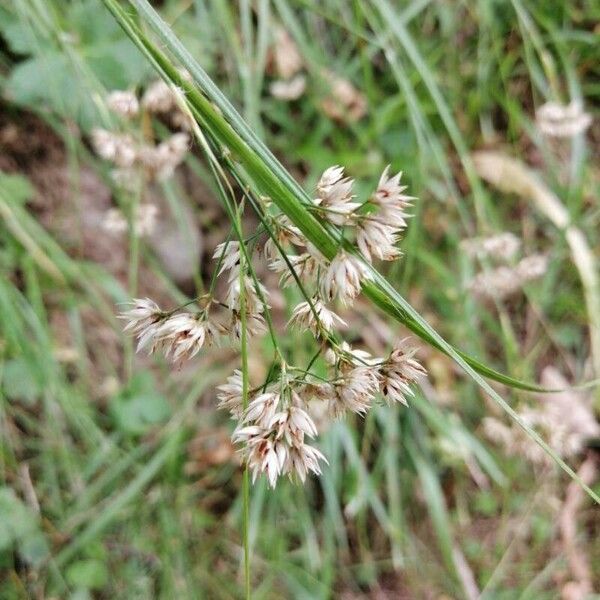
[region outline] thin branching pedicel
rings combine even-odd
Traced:
[[[322,415],[312,415],[314,405],[326,404],[328,419],[340,418],[351,412],[363,417],[380,397],[387,404],[405,404],[413,393],[412,385],[426,373],[403,339],[386,357],[378,358],[339,339],[337,329],[346,327],[346,323],[328,304],[338,301],[342,306],[350,306],[370,274],[366,264],[376,259],[394,260],[401,256],[396,244],[407,222],[407,210],[412,199],[404,194],[405,187],[400,184],[400,174],[390,177],[386,168],[376,189],[366,202],[359,202],[353,194],[353,181],[344,176],[343,168],[336,166],[326,170],[318,183],[312,209],[323,219],[340,228],[345,239],[357,247],[358,252],[340,248],[333,260],[328,260],[282,215],[271,215],[268,199],[255,198],[259,216],[270,235],[261,253],[271,270],[280,274],[282,286],[297,285],[305,299],[292,310],[288,326],[291,330],[310,331],[319,345],[319,351],[307,369],[288,364],[282,355],[273,332],[267,289],[259,282],[250,260],[254,243],[238,240],[227,240],[215,248],[216,278],[227,278],[227,289],[220,300],[211,292],[193,302],[199,307],[195,313],[184,307],[166,312],[149,299],[134,300],[132,308],[120,315],[128,321],[125,329],[138,337],[138,349],[162,353],[173,362],[191,358],[203,347],[222,341],[228,336],[232,343],[240,340],[244,320],[248,335],[258,335],[269,331],[276,349],[276,358],[266,382],[249,389],[248,407],[243,409],[243,374],[237,369],[217,391],[218,407],[228,411],[237,422],[232,441],[242,445],[241,452],[255,479],[263,473],[272,488],[283,474],[303,482],[310,472],[319,475],[326,457],[308,442],[318,435],[315,418],[322,423]],[[319,354],[327,370],[327,377],[312,372],[311,367]]]

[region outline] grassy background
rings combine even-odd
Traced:
[[[109,180],[107,167],[90,153],[87,134],[93,126],[114,124],[103,100],[107,90],[145,86],[154,76],[98,1],[17,1],[0,5],[1,162],[0,206],[0,329],[1,384],[0,597],[237,598],[241,593],[241,475],[227,437],[232,425],[214,410],[214,389],[239,363],[233,352],[207,353],[176,373],[159,360],[135,359],[114,317],[115,307],[134,291],[176,303],[194,292],[193,284],[176,285],[151,244],[109,240],[88,216],[120,201]],[[562,233],[524,196],[505,194],[484,184],[477,175],[471,152],[491,148],[522,160],[557,194],[598,255],[598,128],[594,124],[585,138],[552,145],[534,128],[534,109],[549,99],[583,98],[589,110],[598,106],[600,72],[597,3],[371,1],[165,1],[157,5],[183,41],[294,175],[311,190],[323,168],[342,163],[365,194],[386,164],[401,170],[419,202],[402,246],[405,257],[387,272],[390,281],[454,344],[518,378],[537,380],[544,366],[555,365],[572,382],[589,377],[588,317],[579,280]],[[483,439],[480,422],[493,409],[442,355],[423,348],[421,354],[431,376],[409,409],[376,409],[363,421],[334,423],[320,440],[331,467],[303,488],[284,483],[272,494],[261,481],[252,489],[251,510],[254,598],[472,597],[478,588],[489,598],[555,598],[572,577],[555,525],[568,482],[551,469],[534,469],[520,457],[508,457]],[[550,255],[549,273],[513,299],[490,306],[474,300],[464,288],[480,266],[459,249],[461,239],[509,230],[522,239],[525,255],[537,251]],[[211,248],[227,234],[226,219],[214,199],[214,187],[201,162],[192,156],[177,177],[149,190],[176,224],[189,217],[202,234],[195,282],[209,278]],[[289,104],[269,96],[269,55],[276,23],[291,34],[305,62],[308,87],[301,99]],[[355,122],[339,122],[325,115],[321,103],[330,91],[324,69],[352,81],[366,100],[366,116]],[[378,352],[406,333],[361,303],[351,317],[351,339]],[[599,571],[598,513],[586,503],[578,515],[578,548]],[[302,363],[313,350],[309,339],[282,335],[282,345],[293,362]],[[253,369],[260,375],[269,347],[253,348]],[[537,398],[502,390],[513,405],[536,404]],[[281,325],[294,295],[287,291],[274,315]]]

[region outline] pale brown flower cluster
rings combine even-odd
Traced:
[[[306,88],[306,76],[302,73],[304,62],[293,39],[285,29],[279,26],[274,28],[274,40],[270,54],[272,69],[277,78],[270,84],[269,89],[272,96],[280,100],[291,101],[301,98]]]
[[[112,131],[96,127],[91,134],[91,144],[97,155],[112,164],[114,168],[111,172],[112,179],[119,188],[134,193],[139,190],[142,181],[148,182],[167,179],[173,175],[177,166],[181,164],[189,150],[190,139],[186,132],[175,132],[162,142],[149,141],[126,131]],[[130,121],[139,116],[141,110],[159,115],[166,111],[175,114],[182,114],[177,110],[176,96],[166,83],[161,81],[150,85],[140,101],[132,91],[116,90],[107,95],[106,104],[111,111],[126,121]],[[152,204],[143,202],[132,209],[132,232],[139,237],[149,235],[154,231],[159,208]],[[110,234],[119,234],[128,230],[127,220],[120,208],[112,208],[105,213],[101,227]],[[141,123],[136,123],[137,129],[141,131]]]
[[[545,136],[560,138],[570,138],[586,131],[592,123],[592,116],[584,111],[583,104],[579,101],[575,100],[566,105],[555,102],[548,102],[541,106],[536,112],[536,122],[539,129]]]
[[[401,173],[390,177],[388,167],[383,173],[375,190],[366,202],[358,202],[353,193],[353,180],[344,176],[344,168],[335,165],[324,172],[317,185],[316,196],[313,202],[315,213],[322,219],[343,228],[344,234],[354,241],[361,254],[356,255],[345,249],[341,249],[332,260],[328,260],[283,216],[273,222],[279,246],[294,246],[298,252],[282,256],[273,240],[266,244],[265,251],[271,269],[280,274],[282,285],[287,286],[294,280],[289,268],[291,264],[297,276],[303,283],[314,288],[311,307],[309,302],[303,303],[294,310],[293,321],[314,331],[320,326],[325,331],[329,331],[334,323],[343,324],[326,308],[325,303],[337,299],[347,306],[359,294],[363,282],[372,278],[368,264],[375,259],[390,261],[398,258],[401,254],[396,245],[408,219],[407,211],[413,199],[405,194],[406,187],[400,184]],[[316,320],[316,312],[322,313],[324,318]]]
[[[292,36],[282,26],[276,26],[274,30],[273,41],[269,55],[269,65],[270,71],[276,78],[269,85],[270,94],[276,99],[289,102],[296,100],[303,95],[307,87],[307,75],[304,70],[305,62]],[[367,101],[363,93],[349,80],[330,70],[323,69],[318,77],[318,82],[323,91],[322,98],[319,103],[321,110],[330,118],[337,121],[351,123],[360,120],[367,113]]]
[[[548,264],[548,256],[541,254],[532,254],[515,261],[521,249],[521,240],[510,232],[503,232],[487,237],[481,237],[466,239],[460,243],[460,247],[466,255],[472,258],[487,259],[498,266],[483,270],[473,277],[468,284],[468,289],[478,298],[488,300],[501,300],[513,295],[522,290],[525,284],[540,278],[547,272]]]
[[[271,487],[275,487],[279,477],[285,475],[304,481],[309,472],[321,474],[320,461],[327,462],[322,453],[306,442],[306,438],[313,438],[317,435],[312,406],[326,403],[328,418],[340,418],[350,412],[364,417],[379,395],[389,404],[400,403],[407,405],[407,398],[413,394],[411,387],[426,372],[414,358],[414,350],[406,349],[403,342],[384,359],[373,358],[367,352],[353,349],[345,343],[328,349],[326,359],[329,363],[329,379],[310,377],[300,369],[288,366],[275,381],[249,391],[247,408],[243,410],[243,388],[241,371],[236,371],[218,390],[219,407],[227,410],[240,422],[233,435],[234,442],[244,444],[242,452],[253,474],[253,479],[263,473],[267,475]]]
[[[142,140],[127,132],[111,131],[100,128],[92,130],[91,139],[92,145],[96,154],[114,165],[113,178],[117,184],[127,188],[133,181],[137,181],[137,172],[143,172],[148,180],[160,180],[169,178],[188,153],[190,140],[187,133],[178,132],[161,142]],[[126,91],[113,91],[107,98],[107,106],[114,112],[129,121],[139,114],[140,105],[134,93]],[[161,82],[168,92],[172,102],[174,95],[166,83]],[[150,112],[155,112],[149,108],[144,96],[141,105]]]
[[[563,392],[541,395],[536,404],[522,408],[518,413],[525,423],[543,435],[552,449],[566,460],[581,454],[590,441],[600,436],[600,426],[594,416],[590,398],[584,393],[568,389],[569,384],[559,372],[552,367],[547,367],[542,374],[542,383],[549,388],[564,388]],[[508,424],[494,417],[486,417],[483,421],[484,432],[490,440],[502,446],[509,455],[523,456],[534,465],[548,467],[551,463],[551,459],[541,447],[536,443],[515,423]]]
[[[548,264],[548,256],[539,254],[533,254],[522,259],[514,266],[508,266],[504,265],[487,272],[480,272],[470,283],[469,288],[477,297],[491,300],[495,299],[499,300],[504,299],[522,290],[525,284],[540,278],[547,272]]]
[[[132,222],[133,233],[140,237],[150,236],[154,231],[156,226],[158,214],[158,208],[155,204],[149,203],[142,203],[134,207]],[[117,208],[110,208],[105,214],[101,224],[102,229],[110,234],[120,234],[125,233],[128,229],[128,224],[126,219],[121,210]]]
[[[146,350],[151,354],[160,351],[174,362],[192,357],[198,353],[203,346],[213,345],[226,336],[238,341],[241,336],[242,320],[245,316],[246,329],[249,336],[262,334],[266,329],[263,313],[268,307],[267,301],[268,295],[266,288],[246,274],[246,270],[242,271],[242,261],[238,242],[230,241],[219,245],[214,253],[219,265],[219,275],[227,273],[228,287],[225,299],[221,301],[210,295],[200,298],[199,302],[204,306],[194,313],[187,310],[164,311],[149,299],[134,299],[131,308],[119,316],[127,321],[125,330],[138,337],[137,351]]]
[[[238,423],[232,439],[243,446],[242,453],[255,478],[264,473],[273,488],[283,474],[303,482],[309,473],[320,474],[325,457],[310,442],[317,434],[313,407],[325,405],[328,419],[338,418],[348,413],[364,416],[380,397],[387,404],[406,404],[413,391],[412,387],[426,372],[414,356],[415,352],[402,341],[385,357],[377,358],[339,339],[337,330],[347,325],[331,306],[336,301],[347,307],[360,292],[363,283],[371,279],[370,263],[375,259],[394,260],[401,255],[395,244],[406,225],[411,200],[400,183],[400,174],[391,177],[385,169],[376,188],[366,201],[360,202],[353,193],[353,181],[345,176],[342,168],[337,166],[326,170],[318,181],[312,209],[319,218],[338,228],[348,243],[330,260],[323,256],[285,216],[265,216],[270,235],[262,251],[271,269],[279,274],[283,287],[299,281],[304,300],[292,309],[288,326],[290,331],[310,331],[318,343],[321,357],[319,375],[306,369],[287,364],[279,352],[268,379],[256,388],[245,382],[241,371],[235,371],[218,390],[219,407],[228,411]],[[192,312],[184,307],[167,313],[149,299],[135,300],[131,308],[120,316],[128,321],[125,329],[138,337],[138,350],[159,351],[174,361],[191,358],[204,347],[226,338],[241,339],[243,328],[251,336],[265,332],[269,310],[267,290],[257,279],[249,260],[251,244],[229,240],[217,246],[214,255],[218,277],[226,278],[227,286],[222,298],[217,300],[212,292],[198,299],[199,310]]]

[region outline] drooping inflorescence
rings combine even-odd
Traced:
[[[119,117],[121,122],[131,124],[140,114],[145,113],[163,116],[167,114],[171,124],[185,131],[176,131],[164,140],[157,143],[152,137],[135,135],[127,130],[133,128],[125,127],[126,131],[97,128],[92,130],[90,140],[95,153],[113,166],[110,175],[117,188],[134,193],[138,190],[140,181],[152,182],[165,180],[172,176],[189,151],[190,139],[187,130],[187,117],[178,109],[175,92],[163,81],[150,84],[140,102],[133,91],[119,90],[112,91],[106,98],[106,104],[110,111]],[[140,237],[152,234],[159,207],[149,203],[143,203],[133,208],[131,216],[131,231]],[[128,230],[127,219],[119,207],[107,210],[102,223],[102,228],[109,233],[119,234]]]
[[[311,407],[326,403],[328,418],[338,418],[348,413],[364,416],[379,397],[387,404],[405,404],[413,393],[412,385],[426,373],[403,339],[386,357],[378,358],[339,339],[338,329],[348,326],[330,304],[336,302],[349,307],[360,292],[363,282],[371,278],[370,263],[375,259],[394,260],[401,255],[395,244],[406,225],[411,200],[400,183],[400,174],[392,176],[385,170],[374,193],[362,203],[353,195],[353,181],[344,176],[343,168],[335,166],[325,171],[317,184],[312,210],[321,218],[338,227],[346,242],[331,260],[322,255],[284,215],[273,216],[265,210],[262,216],[270,235],[261,252],[270,269],[279,275],[282,287],[299,282],[304,300],[292,309],[288,330],[310,331],[318,343],[327,375],[313,373],[310,368],[300,368],[286,363],[280,352],[266,382],[254,387],[246,381],[247,394],[244,400],[244,377],[238,369],[217,390],[218,407],[228,411],[238,423],[233,435],[233,441],[243,446],[241,451],[254,479],[264,473],[271,487],[284,475],[304,481],[308,473],[320,474],[325,455],[308,442],[318,434]],[[251,263],[251,244],[230,239],[216,247],[213,257],[216,262],[216,276],[227,279],[226,289],[219,300],[212,291],[195,301],[196,311],[184,307],[171,311],[163,311],[150,299],[134,300],[130,309],[120,316],[128,321],[125,329],[138,337],[138,349],[162,353],[173,362],[191,358],[203,347],[225,340],[239,341],[244,326],[249,337],[266,332],[269,310],[268,291],[257,279]]]

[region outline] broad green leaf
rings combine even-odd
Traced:
[[[134,374],[129,387],[110,400],[110,410],[119,428],[129,434],[144,434],[153,426],[163,422],[170,416],[171,410],[165,398],[158,392],[152,375],[147,370]]]
[[[0,186],[5,192],[6,196],[10,198],[12,202],[23,204],[34,195],[34,189],[31,183],[26,177],[20,175],[6,174],[0,171]]]
[[[27,361],[22,358],[17,358],[6,361],[2,374],[2,386],[5,396],[11,401],[18,401],[30,406],[34,404],[42,392],[42,387],[36,379]]]
[[[106,565],[101,561],[94,559],[88,559],[75,562],[69,566],[66,572],[66,579],[70,585],[77,588],[94,589],[100,589],[108,583],[109,575]]]
[[[23,559],[34,565],[41,563],[48,555],[48,547],[45,539],[39,528],[39,520],[37,514],[16,496],[15,492],[9,487],[0,488],[0,552],[15,548]]]

